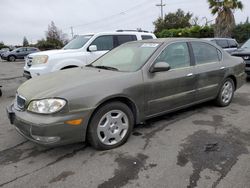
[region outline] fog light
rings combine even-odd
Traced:
[[[57,136],[51,137],[42,136],[32,135],[32,136],[36,141],[43,142],[58,142],[60,139],[60,137],[55,137]]]

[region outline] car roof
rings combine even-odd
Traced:
[[[133,35],[131,34],[147,35],[154,35],[154,33],[147,32],[141,31],[129,31],[123,30],[125,31],[112,31],[108,32],[110,31],[101,32],[91,33],[87,33],[79,34],[79,36],[86,35],[106,35],[111,34],[109,35],[114,34],[119,34],[124,35],[129,34]]]
[[[235,42],[235,39],[231,38],[203,38],[201,39],[208,40],[234,40]]]
[[[179,42],[183,42],[196,41],[200,41],[209,42],[207,41],[202,39],[192,38],[158,38],[156,39],[151,39],[145,40],[135,41],[133,42],[138,42],[142,43],[151,42],[164,43]]]

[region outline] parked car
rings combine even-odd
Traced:
[[[203,39],[208,40],[215,43],[215,44],[219,45],[219,46],[230,54],[237,50],[239,47],[239,45],[235,39],[229,38],[205,38]]]
[[[40,49],[33,47],[19,47],[21,48],[17,48],[11,51],[3,53],[1,57],[2,59],[13,62],[14,61],[17,59],[23,59],[28,55],[32,53],[40,51],[38,50]]]
[[[87,34],[78,36],[66,45],[63,49],[59,50],[54,50],[41,52],[32,54],[27,57],[25,66],[24,67],[24,77],[29,78],[65,69],[83,66],[92,62],[112,49],[126,42],[147,39],[151,39],[156,38],[154,34],[142,31],[143,32],[133,31],[119,30],[115,32],[104,32],[93,34]]]
[[[242,45],[240,49],[239,49],[233,53],[232,54],[233,56],[242,57],[244,60],[246,64],[246,66],[245,70],[249,78],[250,76],[250,39],[248,40]]]
[[[8,52],[11,50],[8,48],[2,48],[0,51],[0,57],[1,57],[3,53]]]
[[[216,45],[206,41],[197,39],[173,39],[169,38],[126,43],[114,49],[91,64],[84,67],[60,71],[31,79],[26,82],[18,88],[16,98],[13,104],[7,109],[10,122],[14,124],[21,135],[34,142],[50,146],[88,140],[91,145],[98,149],[111,149],[121,145],[126,142],[135,124],[143,122],[147,119],[206,101],[213,100],[220,106],[226,106],[230,104],[233,98],[235,90],[241,87],[246,80],[245,65],[241,58],[231,56]]]

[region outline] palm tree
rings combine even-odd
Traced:
[[[235,26],[235,24],[234,11],[238,9],[242,10],[243,9],[243,5],[241,1],[237,0],[208,0],[209,6],[213,15],[217,14],[217,16],[215,24],[215,37],[230,37],[232,36],[232,32]]]

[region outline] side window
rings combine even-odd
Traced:
[[[96,45],[97,47],[97,51],[103,51],[110,50],[114,48],[114,43],[113,36],[101,36],[97,38],[92,42],[91,46],[92,45]]]
[[[122,44],[130,41],[134,41],[137,40],[136,36],[134,35],[119,35],[115,36],[117,37],[117,46],[118,46]]]
[[[226,49],[224,48],[229,48],[229,44],[228,44],[227,40],[216,40],[217,46],[218,44],[221,48]]]
[[[142,40],[152,39],[154,38],[150,35],[143,35],[141,36]]]
[[[164,49],[161,54],[157,57],[156,62],[165,62],[169,64],[170,65],[170,69],[174,69],[179,68],[186,67],[190,66],[190,59],[189,52],[188,48],[187,43],[181,42],[179,43],[177,43],[171,44]]]
[[[196,63],[197,65],[202,64],[214,62],[219,62],[220,60],[217,48],[209,44],[200,42],[191,42],[192,46]]]
[[[237,45],[236,41],[232,40],[227,41],[229,42],[229,47],[232,48],[237,48],[238,47],[238,43]]]

